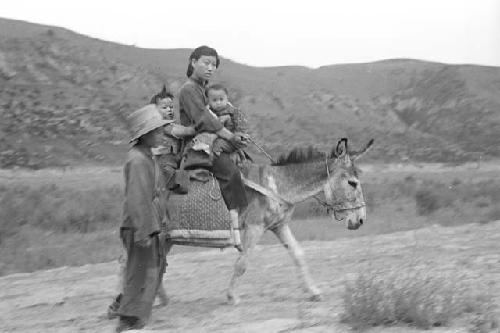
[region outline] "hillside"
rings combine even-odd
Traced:
[[[450,65],[405,59],[388,60],[365,64],[332,65],[314,69],[302,67],[272,67],[260,68],[242,65],[224,58],[215,80],[226,83],[230,87],[232,100],[248,112],[253,134],[274,155],[287,150],[292,145],[316,144],[325,148],[340,137],[347,136],[357,145],[372,137],[379,139],[371,159],[390,161],[408,160],[453,161],[500,156],[500,68],[468,65]],[[185,71],[190,50],[184,49],[165,50],[145,49],[103,41],[78,34],[65,29],[0,18],[0,154],[0,168],[19,166],[32,168],[88,164],[120,164],[126,150],[127,133],[124,119],[127,114],[145,103],[165,82],[174,93],[185,79]]]

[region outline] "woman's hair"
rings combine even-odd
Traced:
[[[186,75],[187,75],[188,78],[192,75],[193,71],[192,60],[196,60],[200,59],[201,56],[214,56],[216,59],[216,68],[220,65],[220,60],[218,54],[216,50],[210,47],[204,45],[194,49],[189,58],[189,61]]]
[[[205,90],[205,94],[207,98],[210,90],[220,91],[224,91],[228,96],[228,91],[226,87],[223,85],[219,83],[209,85]]]
[[[158,93],[153,96],[150,103],[152,104],[156,104],[162,99],[169,98],[173,100],[174,99],[173,95],[169,92],[167,90],[165,85],[163,85],[162,91]]]

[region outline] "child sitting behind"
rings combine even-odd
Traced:
[[[164,133],[159,147],[153,150],[153,154],[157,156],[161,168],[167,181],[167,187],[178,192],[183,193],[187,191],[188,181],[187,177],[183,172],[178,170],[181,156],[181,138],[192,136],[196,133],[193,127],[185,127],[174,122],[174,96],[168,92],[165,85],[160,93],[153,96],[150,103],[156,105],[158,111],[164,120],[172,121],[164,127]]]

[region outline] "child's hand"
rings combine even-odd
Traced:
[[[220,122],[224,124],[229,121],[231,120],[231,119],[230,115],[223,115],[218,117]]]

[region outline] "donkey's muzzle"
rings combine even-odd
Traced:
[[[350,211],[349,212],[346,217],[346,221],[347,227],[350,230],[356,230],[362,225],[366,222],[366,210],[364,206]]]
[[[347,228],[350,230],[357,230],[362,224],[362,222],[352,222],[350,219],[347,223]]]

